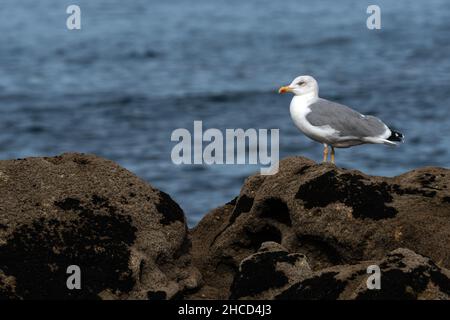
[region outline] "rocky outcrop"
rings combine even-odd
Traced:
[[[342,169],[330,164],[317,164],[305,158],[294,157],[281,160],[278,174],[270,176],[256,175],[248,178],[237,198],[207,214],[193,231],[187,229],[183,211],[167,194],[155,189],[113,162],[90,155],[66,154],[58,157],[0,161],[0,299],[60,298],[145,299],[448,299],[450,294],[450,170],[439,168],[421,168],[393,178],[367,176],[359,171]],[[82,290],[69,290],[66,285],[67,269],[71,265],[80,266],[82,276]],[[381,290],[369,290],[367,285],[369,265],[379,266],[381,273]]]
[[[194,289],[199,285],[200,275],[190,262],[190,243],[183,211],[168,195],[153,188],[128,171],[114,163],[91,155],[65,154],[55,158],[31,158],[0,162],[0,298],[33,299],[99,298],[110,299],[167,299],[179,296],[185,291]],[[69,265],[78,265],[81,271],[81,290],[68,290],[66,280],[69,276],[66,272]]]
[[[287,254],[303,254],[314,272],[340,265],[354,265],[366,261],[380,261],[396,248],[406,248],[431,259],[442,268],[450,268],[450,170],[438,168],[423,168],[392,178],[368,176],[358,171],[341,169],[331,164],[317,164],[300,156],[281,160],[279,173],[271,176],[255,175],[247,179],[238,197],[229,203],[209,213],[192,232],[193,240],[193,260],[204,276],[205,284],[193,297],[199,298],[258,297],[269,296],[265,293],[239,293],[237,283],[242,283],[240,268],[246,267],[240,263],[256,252],[263,242],[270,241],[283,245]],[[287,278],[284,284],[291,283]]]

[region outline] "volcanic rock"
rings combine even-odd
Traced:
[[[354,265],[344,265],[327,268],[314,273],[274,296],[275,299],[316,299],[327,300],[331,299],[360,300],[410,300],[414,299],[439,300],[448,300],[450,296],[450,271],[439,267],[432,261],[407,249],[400,248],[391,252],[384,258],[378,261],[370,261]],[[369,276],[366,269],[370,266],[378,266],[381,272],[379,289],[368,287],[367,283]]]
[[[112,162],[92,155],[74,154],[64,154],[53,158],[34,158],[0,161],[0,298],[31,299],[99,299],[168,299],[182,296],[184,291],[196,288],[200,282],[200,274],[191,264],[190,243],[183,211],[168,195],[152,187],[131,173]],[[81,274],[81,290],[69,290],[65,282],[69,276],[66,272],[70,265],[80,266]]]
[[[303,157],[292,157],[281,160],[278,174],[268,176],[254,175],[247,179],[238,197],[225,205],[210,212],[192,231],[192,254],[194,263],[200,270],[206,283],[192,298],[222,298],[247,296],[247,293],[236,294],[236,288],[229,290],[242,274],[238,271],[243,260],[256,253],[262,243],[269,241],[282,245],[288,253],[304,254],[313,272],[339,265],[353,265],[365,261],[379,261],[396,248],[405,248],[432,259],[439,267],[450,269],[450,170],[441,168],[421,168],[393,178],[369,176],[359,171],[342,169],[330,164],[318,164]]]

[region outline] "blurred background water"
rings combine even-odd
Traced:
[[[209,210],[226,202],[236,196],[245,178],[259,169],[255,165],[177,166],[171,163],[170,152],[175,143],[170,141],[172,130],[182,127],[192,130],[194,120],[202,120],[204,128],[280,128],[280,156],[301,155],[321,160],[322,146],[303,137],[292,124],[288,110],[291,97],[277,95],[276,89],[301,74],[312,74],[319,82],[321,96],[352,106],[362,112],[376,115],[406,135],[406,143],[400,147],[366,146],[337,150],[338,165],[362,170],[370,174],[393,176],[414,168],[429,165],[449,167],[450,125],[450,10],[448,0],[408,1],[302,1],[236,0],[222,1],[200,0],[135,1],[101,0],[62,1],[58,0],[1,0],[0,10],[0,159],[55,155],[65,152],[86,152],[112,159],[170,195],[185,209],[191,227]],[[66,7],[71,4],[80,5],[82,13],[82,30],[69,32],[66,27]],[[381,6],[382,30],[373,31],[366,29],[366,8],[370,3]]]

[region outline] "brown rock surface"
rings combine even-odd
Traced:
[[[248,299],[286,299],[291,300],[306,299],[310,300],[325,299],[329,300],[344,299],[381,299],[385,300],[408,299],[450,299],[450,272],[444,268],[440,268],[430,259],[417,254],[410,250],[402,248],[397,249],[389,253],[382,259],[374,261],[366,261],[351,265],[339,265],[311,272],[305,257],[298,254],[288,254],[282,247],[266,251],[261,248],[258,252],[243,260],[231,286],[231,298]],[[375,277],[372,269],[367,268],[378,268],[379,274],[379,287],[374,289],[374,279],[368,276]],[[372,284],[371,289],[368,288],[368,281]]]
[[[295,253],[289,254],[285,248],[278,244],[273,242],[264,242],[258,252],[246,258],[240,263],[239,270],[231,286],[231,299],[257,299],[261,300],[268,299],[273,299],[276,294],[278,294],[291,285],[310,276],[312,272],[305,256],[301,254]]]
[[[450,271],[444,268],[440,268],[432,261],[407,249],[400,248],[389,253],[382,260],[362,262],[356,265],[340,265],[324,269],[309,275],[277,294],[270,297],[277,299],[310,299],[381,300],[403,300],[407,299],[446,300],[450,299]],[[368,279],[367,268],[374,265],[380,267],[380,289],[368,289],[367,283]]]
[[[367,176],[359,171],[342,169],[330,164],[317,164],[305,158],[293,157],[281,160],[279,173],[272,176],[255,175],[247,179],[238,198],[212,211],[189,234],[182,209],[166,194],[155,189],[115,163],[92,155],[65,154],[58,157],[0,161],[0,299],[61,298],[148,299],[214,299],[218,298],[259,299],[449,299],[450,237],[450,170],[439,168],[421,168],[393,178]],[[369,264],[378,264],[382,272],[382,290],[368,290],[366,269]],[[82,275],[82,290],[68,290],[66,285],[68,265],[79,265]]]
[[[92,155],[64,154],[54,158],[31,158],[16,160],[0,161],[0,298],[39,299],[51,298],[64,299],[68,298],[147,299],[172,298],[198,286],[200,279],[198,271],[191,266],[189,253],[190,243],[183,211],[168,195],[153,188],[131,173],[112,162]],[[81,269],[81,290],[68,290],[66,286],[66,270],[69,265],[78,265]]]
[[[279,243],[290,253],[303,253],[314,271],[335,266],[383,259],[390,252],[398,248],[407,248],[421,255],[429,257],[441,267],[450,268],[450,170],[439,168],[421,168],[393,178],[367,176],[359,171],[342,169],[330,164],[318,164],[301,157],[291,157],[280,161],[280,170],[276,175],[266,176],[255,175],[247,179],[238,198],[229,203],[212,211],[192,230],[193,244],[193,260],[204,276],[205,284],[200,291],[194,294],[192,298],[228,298],[233,281],[243,260],[256,252],[263,242],[270,241]]]

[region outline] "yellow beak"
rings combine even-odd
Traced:
[[[278,93],[281,94],[289,92],[292,92],[292,89],[288,86],[283,86],[279,88]]]

